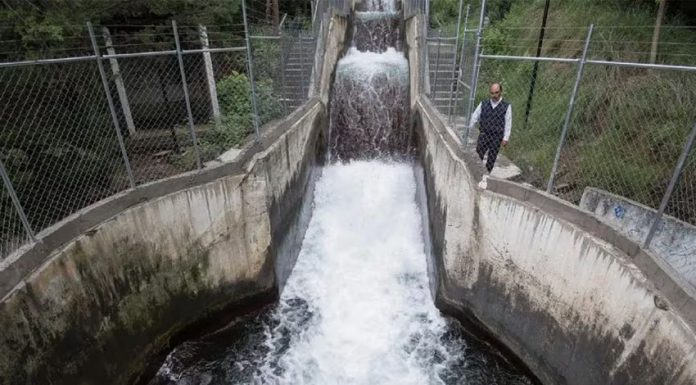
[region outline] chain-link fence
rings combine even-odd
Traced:
[[[655,224],[663,213],[696,226],[696,165],[694,149],[688,146],[696,121],[696,46],[693,42],[693,32],[678,26],[667,26],[656,46],[652,40],[652,26],[564,26],[529,27],[528,15],[516,14],[490,26],[490,18],[499,17],[486,12],[485,1],[473,1],[470,7],[482,13],[469,15],[469,22],[482,27],[473,29],[450,20],[448,24],[432,20],[428,38],[431,97],[434,105],[465,137],[468,152],[475,150],[479,133],[469,122],[477,106],[489,99],[489,86],[494,83],[502,84],[504,101],[512,106],[512,137],[502,152],[520,168],[525,181],[578,205],[588,187],[599,188],[659,210]],[[545,18],[543,7],[532,8],[534,17]],[[501,2],[495,2],[496,13],[502,9]],[[679,166],[681,157],[686,157],[683,170]],[[455,57],[452,52],[454,46],[459,50]]]
[[[403,6],[404,18],[409,18],[418,14],[423,14],[428,15],[429,3],[431,3],[427,0],[402,0]]]
[[[0,197],[0,262],[40,232],[75,212],[111,195],[155,180],[206,167],[206,163],[217,158],[228,159],[226,152],[263,133],[264,125],[287,114],[307,100],[310,93],[316,41],[309,18],[281,16],[278,23],[274,11],[258,13],[263,5],[248,1],[239,22],[221,25],[102,25],[95,28],[75,28],[76,36],[65,37],[71,42],[69,50],[52,47],[40,50],[17,52],[1,47],[0,80],[0,171],[3,181]]]

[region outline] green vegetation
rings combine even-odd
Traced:
[[[232,74],[224,78],[217,83],[217,92],[222,115],[221,124],[211,124],[204,137],[200,139],[199,148],[203,161],[211,160],[230,148],[238,147],[253,131],[253,110],[251,100],[250,84],[248,77],[244,74],[233,72]],[[268,78],[256,83],[257,106],[260,122],[268,122],[281,116],[283,111],[278,97],[274,92],[272,81]],[[191,168],[195,166],[195,154],[192,147],[188,147],[182,154],[174,155],[173,160],[176,164],[184,168]]]
[[[688,134],[696,119],[696,74],[676,71],[661,71],[590,64],[586,66],[566,144],[562,153],[556,184],[559,195],[574,202],[578,202],[585,187],[592,186],[604,189],[654,207],[659,205]],[[527,180],[539,187],[545,187],[551,168],[577,70],[574,64],[540,63],[529,121],[525,127],[525,112],[533,68],[532,62],[485,60],[480,77],[477,102],[487,97],[487,84],[497,81],[503,82],[505,97],[514,107],[513,138],[504,153],[523,169]],[[589,53],[591,59],[648,62],[657,6],[653,1],[575,1],[552,1],[542,56],[580,58],[589,23],[595,23],[595,28]],[[535,56],[545,0],[493,1],[493,7],[499,10],[511,5],[501,18],[499,13],[493,15],[484,36],[484,51],[489,54]],[[674,6],[669,11],[662,30],[656,63],[696,65],[696,30],[677,26],[687,22],[688,16]],[[692,222],[696,222],[696,207],[690,185],[696,181],[696,163],[692,161],[676,193],[685,202],[668,210],[671,214]]]
[[[76,63],[5,68],[0,73],[0,154],[31,224],[38,231],[75,211],[129,186],[99,74],[93,60]],[[92,50],[85,25],[88,20],[94,24],[98,42],[104,47],[99,28],[108,25],[119,53],[173,49],[171,19],[178,20],[183,48],[200,48],[196,25],[207,25],[212,47],[242,45],[241,0],[142,0],[57,0],[53,1],[7,1],[0,8],[0,62],[91,54]],[[121,129],[138,184],[191,169],[195,166],[195,159],[190,143],[177,64],[173,57],[118,60],[130,93],[132,114],[136,120],[137,134],[130,134],[122,118]],[[241,143],[253,130],[245,54],[238,53],[212,54],[223,118],[219,125],[209,120],[209,105],[200,55],[187,55],[184,60],[203,160],[208,160]],[[277,97],[280,49],[275,41],[253,41],[253,54],[261,124],[277,118],[283,112]],[[0,259],[25,241],[24,232],[5,189],[0,187]],[[248,0],[251,29],[259,34],[271,32],[266,1]],[[279,2],[281,14],[288,13],[289,19],[308,15],[308,2],[301,0]],[[115,87],[111,84],[113,97],[119,114],[120,106]],[[107,76],[111,76],[110,66],[106,63]]]

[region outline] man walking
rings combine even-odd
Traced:
[[[503,87],[498,83],[493,83],[490,88],[490,100],[483,101],[478,105],[471,118],[470,128],[474,127],[480,121],[480,132],[476,148],[476,151],[482,161],[486,153],[488,153],[486,167],[489,173],[492,171],[501,145],[506,146],[509,140],[511,132],[512,116],[512,106],[508,103],[502,100],[502,95]]]

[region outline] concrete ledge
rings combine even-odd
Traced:
[[[44,262],[50,252],[55,250],[126,209],[162,196],[205,184],[230,175],[240,175],[250,168],[255,161],[255,157],[265,151],[296,123],[312,111],[323,106],[319,98],[313,98],[286,118],[270,128],[260,142],[252,142],[243,149],[236,161],[220,165],[213,168],[190,172],[142,185],[104,199],[79,211],[37,234],[37,242],[26,246],[6,258],[0,268],[0,298],[4,298],[21,280]]]
[[[684,318],[692,330],[696,331],[696,291],[675,270],[668,267],[666,263],[649,251],[640,248],[640,246],[590,212],[584,211],[579,207],[554,196],[527,186],[499,179],[489,178],[487,190],[515,199],[521,202],[527,202],[548,214],[572,224],[581,230],[611,245],[624,253],[646,276],[649,280]]]
[[[279,266],[292,265],[305,230],[294,220],[306,205],[300,198],[311,191],[312,175],[317,163],[317,152],[326,119],[325,106],[316,97],[270,129],[260,142],[249,144],[235,162],[154,182],[106,199],[81,211],[39,234],[40,241],[28,248],[0,272],[3,299],[0,303],[0,384],[127,384],[143,370],[148,360],[163,349],[176,334],[191,324],[225,309],[231,310],[254,299],[268,301],[278,296]]]
[[[584,192],[580,203],[580,207],[592,213],[601,220],[639,245],[643,244],[653,223],[657,210],[620,196],[596,188],[588,187]],[[690,224],[664,214],[650,246],[650,250],[686,281],[692,290],[696,291],[696,237],[696,227]]]
[[[420,97],[416,105],[414,127],[422,163],[432,245],[431,265],[434,269],[437,306],[455,316],[465,316],[486,328],[523,360],[545,384],[629,384],[636,385],[671,384],[689,385],[696,383],[696,304],[687,287],[661,261],[594,215],[557,198],[513,182],[488,177],[486,189],[478,188],[475,160],[462,151],[426,97]]]

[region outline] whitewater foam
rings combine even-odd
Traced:
[[[257,381],[261,383],[294,384],[417,384],[438,383],[438,370],[450,354],[440,340],[446,328],[446,323],[432,303],[428,285],[420,216],[415,200],[415,181],[410,165],[375,161],[331,165],[325,168],[315,191],[315,207],[297,263],[281,297],[281,302],[273,317],[279,322],[268,332],[266,345],[271,349]]]

